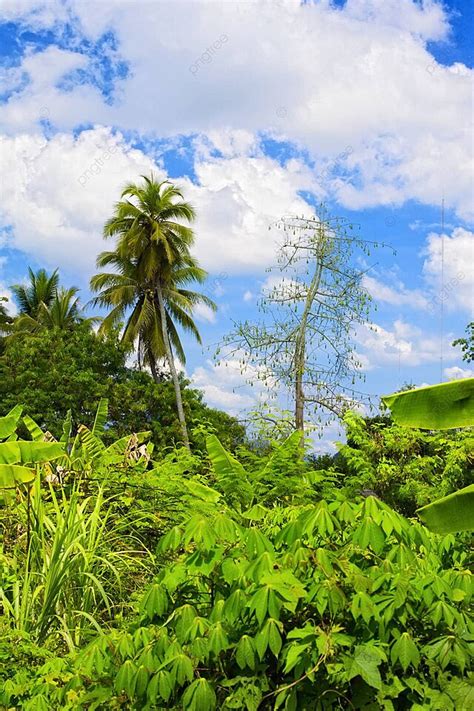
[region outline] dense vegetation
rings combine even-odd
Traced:
[[[472,625],[469,615],[472,586],[466,534],[439,536],[405,518],[376,496],[348,496],[337,477],[304,463],[297,433],[247,469],[209,434],[206,453],[190,455],[186,448],[178,448],[156,461],[146,433],[138,433],[107,445],[103,442],[107,411],[103,400],[91,428],[82,426],[74,437],[67,419],[61,443],[56,443],[17,408],[2,421],[0,456],[4,462],[14,446],[21,448],[18,458],[37,463],[31,488],[26,492],[22,486],[3,490],[3,540],[1,591],[3,618],[0,654],[3,661],[1,702],[7,708],[174,708],[199,709],[226,708],[388,708],[469,709],[473,698],[469,678]],[[30,432],[28,444],[11,437],[23,427]]]
[[[55,709],[298,710],[360,709],[365,711],[408,709],[470,710],[474,708],[471,532],[473,528],[474,380],[390,395],[380,417],[363,418],[344,406],[343,420],[348,435],[335,456],[312,457],[301,433],[301,415],[287,438],[252,437],[235,418],[206,406],[200,393],[178,374],[173,360],[186,361],[177,326],[200,338],[192,316],[196,303],[214,304],[187,286],[202,283],[206,275],[191,256],[193,211],[176,188],[147,179],[142,186],[128,185],[104,233],[116,240],[114,249],[99,256],[99,268],[112,267],[92,278],[96,302],[108,310],[103,319],[85,313],[75,288],[62,287],[57,272],[30,271],[27,282],[13,287],[19,313],[13,317],[0,305],[0,709],[39,711]],[[472,359],[472,324],[459,342],[466,360]],[[130,368],[128,357],[135,348],[138,366]]]

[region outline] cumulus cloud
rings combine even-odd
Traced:
[[[284,212],[294,213],[311,212],[309,205],[299,195],[299,191],[311,189],[313,182],[310,172],[300,160],[290,160],[282,167],[276,160],[263,155],[225,158],[217,158],[206,161],[198,160],[195,165],[197,183],[188,185],[187,192],[190,200],[197,208],[198,217],[196,228],[198,236],[197,252],[206,267],[212,271],[224,268],[231,273],[249,272],[266,266],[273,261],[278,236],[275,230],[268,230]]]
[[[97,253],[106,246],[101,237],[103,224],[110,214],[124,184],[152,171],[162,180],[167,176],[145,153],[130,146],[120,133],[105,127],[95,127],[76,136],[68,133],[58,133],[48,140],[39,133],[0,137],[0,155],[4,172],[10,176],[2,190],[1,220],[12,227],[11,245],[52,266],[67,267],[87,275],[92,270]],[[196,183],[184,177],[179,181],[198,213],[196,252],[204,267],[222,276],[213,282],[213,295],[221,295],[227,273],[259,270],[273,260],[277,235],[268,229],[283,212],[310,212],[309,206],[299,195],[299,191],[310,188],[312,179],[307,168],[299,161],[293,160],[282,166],[275,160],[261,154],[256,156],[214,158],[208,161],[198,160],[195,165]]]
[[[49,140],[38,134],[21,134],[13,138],[0,137],[0,152],[2,167],[9,180],[4,182],[2,189],[1,215],[3,223],[12,226],[10,244],[52,267],[57,265],[86,275],[92,270],[97,253],[106,246],[102,239],[102,226],[108,217],[124,183],[157,167],[144,154],[127,146],[120,136],[115,136],[108,128],[97,128],[82,132],[77,138],[70,134],[57,134]]]
[[[250,387],[247,382],[250,375],[249,366],[244,367],[237,357],[223,359],[218,365],[209,359],[204,366],[200,366],[195,369],[191,378],[192,384],[202,390],[207,404],[225,410],[230,414],[236,416],[247,410],[256,406],[264,388],[259,383],[258,378],[255,376],[255,387]]]
[[[425,295],[419,290],[411,290],[405,287],[403,283],[399,282],[395,287],[381,281],[375,277],[364,275],[362,281],[362,285],[376,301],[382,302],[397,306],[407,306],[417,309],[427,309],[429,302]]]
[[[468,230],[457,226],[450,235],[442,235],[431,233],[428,237],[426,247],[424,251],[425,257],[423,272],[434,293],[433,304],[438,309],[442,303],[447,310],[458,308],[466,311],[471,317],[474,313],[474,232]]]
[[[392,328],[388,329],[376,323],[366,324],[358,328],[355,334],[355,339],[359,349],[358,358],[362,365],[362,370],[371,370],[378,367],[390,365],[415,366],[440,361],[441,345],[440,337],[435,335],[429,335],[421,329],[400,319],[394,321]],[[443,351],[447,360],[456,360],[457,354],[449,347],[453,339],[452,333],[443,337]]]
[[[208,134],[226,157],[250,154],[254,148],[254,135],[260,132],[289,142],[308,151],[317,176],[325,170],[322,191],[354,210],[373,205],[399,204],[411,198],[433,205],[444,191],[446,203],[465,218],[472,216],[471,70],[459,63],[447,68],[437,63],[429,51],[427,42],[449,38],[449,20],[441,3],[389,0],[350,0],[341,8],[328,3],[271,2],[221,3],[217,14],[214,3],[141,2],[139,13],[136,4],[103,0],[99,4],[83,0],[69,3],[67,14],[60,0],[30,2],[3,3],[2,9],[8,18],[58,27],[67,15],[75,15],[75,22],[85,37],[94,38],[107,29],[115,34],[121,56],[132,69],[126,78],[118,79],[120,99],[114,104],[106,101],[92,80],[88,83],[84,49],[72,49],[75,59],[63,50],[48,49],[25,58],[22,69],[30,76],[29,84],[11,98],[3,113],[5,130],[36,125],[38,107],[48,106],[53,124],[60,130],[68,130],[86,121],[162,136]],[[62,92],[50,60],[54,51],[63,52],[67,72],[73,62],[82,63],[86,78]],[[218,50],[210,51],[222,36],[228,37]],[[190,69],[204,56],[197,74]]]
[[[444,373],[445,377],[449,380],[468,378],[474,377],[474,370],[471,368],[462,368],[458,366],[449,367],[444,369]]]

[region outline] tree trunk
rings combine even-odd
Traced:
[[[304,432],[304,398],[303,381],[305,358],[304,332],[300,331],[297,340],[295,351],[295,428],[303,434]]]
[[[166,358],[170,369],[174,387],[178,417],[180,423],[184,445],[190,450],[189,440],[183,407],[181,391],[177,372],[175,366],[166,321],[166,314],[161,286],[159,283],[156,288],[161,321],[162,333],[165,350]]]
[[[296,339],[294,364],[295,370],[295,428],[304,435],[304,405],[305,401],[303,385],[303,378],[305,369],[306,355],[306,330],[309,317],[314,299],[319,289],[323,267],[322,260],[318,259],[314,275],[308,290],[305,302],[304,310],[302,316]]]
[[[150,361],[150,368],[153,379],[155,383],[157,383],[161,382],[161,378],[157,369],[156,362],[154,358],[153,357]]]

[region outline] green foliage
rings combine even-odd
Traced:
[[[248,525],[219,498],[212,523],[191,513],[160,545],[159,572],[142,597],[128,625],[98,635],[76,655],[46,663],[36,671],[35,679],[28,690],[13,676],[5,703],[24,703],[42,693],[51,708],[106,704],[119,708],[247,709],[268,708],[344,709],[349,698],[352,708],[431,708],[441,697],[446,709],[468,708],[470,663],[472,658],[472,624],[468,612],[473,590],[466,552],[451,536],[439,538],[407,520],[371,496],[362,503],[323,501],[299,508],[264,509],[263,519]]]
[[[385,405],[390,408],[393,419],[399,424],[411,427],[419,427],[427,429],[451,429],[470,426],[474,424],[474,378],[468,378],[397,393],[382,398]]]
[[[407,393],[400,393],[384,399],[401,423],[410,426],[419,425],[427,428],[434,422],[444,429],[453,428],[465,425],[474,426],[474,378],[436,385]],[[432,503],[420,509],[420,514],[425,523],[436,532],[445,533],[467,530],[474,531],[474,484]]]
[[[45,330],[35,334],[26,334],[7,342],[4,352],[0,357],[0,413],[5,415],[18,402],[24,403],[25,412],[45,431],[49,431],[59,440],[68,411],[74,412],[74,421],[93,428],[97,402],[102,398],[109,398],[109,409],[105,439],[109,442],[134,432],[150,430],[156,447],[160,449],[168,448],[180,439],[180,430],[175,411],[175,396],[172,383],[166,379],[156,384],[148,373],[132,370],[126,367],[126,352],[114,333],[102,339],[95,335],[85,323],[70,331],[58,330]],[[183,387],[184,408],[188,422],[216,432],[226,446],[233,449],[245,440],[245,430],[233,417],[203,405],[201,393],[188,387]],[[191,431],[191,444],[205,449],[203,438],[198,431],[195,437]]]
[[[391,506],[407,515],[414,515],[417,508],[425,505],[437,498],[448,495],[460,488],[473,483],[474,443],[474,432],[468,429],[454,432],[427,432],[398,425],[385,418],[366,419],[349,411],[344,418],[347,439],[347,443],[339,446],[339,454],[333,462],[333,468],[340,471],[343,484],[348,495],[354,496],[366,490],[373,492]]]
[[[463,360],[470,362],[474,362],[474,320],[467,325],[466,329],[467,337],[458,339],[453,342],[453,346],[459,345],[463,354]]]
[[[474,484],[457,491],[446,497],[441,498],[422,508],[418,512],[420,517],[427,526],[432,530],[438,533],[447,533],[467,530],[474,531]]]
[[[110,414],[102,399],[89,424],[74,432],[67,417],[62,443],[44,441],[47,436],[32,418],[22,417],[32,438],[28,445],[54,444],[62,447],[62,458],[37,464],[37,477],[28,497],[19,486],[13,500],[4,502],[4,549],[0,556],[0,596],[3,614],[0,630],[0,707],[30,709],[218,709],[314,709],[318,711],[338,709],[470,709],[474,695],[471,675],[474,635],[472,616],[473,583],[467,537],[431,533],[420,522],[408,520],[375,496],[349,497],[321,470],[315,471],[304,459],[299,434],[291,435],[262,459],[248,457],[245,465],[212,434],[207,436],[207,453],[180,448],[157,458],[145,431],[108,442]],[[350,448],[375,458],[371,433],[362,419],[348,414],[347,421],[354,430]],[[18,425],[22,414],[18,408],[2,424],[4,433],[14,437],[12,416]],[[385,425],[387,443],[398,438],[393,425]]]

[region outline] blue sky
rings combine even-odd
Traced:
[[[206,310],[198,315],[205,349],[189,341],[187,372],[211,404],[240,415],[256,404],[255,392],[244,384],[234,362],[217,369],[211,360],[213,346],[230,328],[233,319],[256,319],[256,305],[275,255],[274,236],[267,228],[284,214],[311,214],[322,200],[332,212],[358,223],[362,237],[389,242],[398,252],[379,251],[365,284],[379,306],[369,319],[375,330],[360,329],[353,337],[364,364],[365,390],[376,399],[407,381],[419,384],[470,374],[449,342],[462,333],[473,312],[472,47],[473,4],[466,1],[352,0],[345,2],[151,2],[5,0],[0,10],[0,140],[3,171],[0,199],[0,293],[10,296],[8,285],[22,279],[28,265],[60,269],[64,282],[80,285],[84,302],[96,253],[104,247],[100,229],[124,183],[152,170],[179,183],[198,211],[196,253],[210,274],[207,290],[220,305],[215,319]],[[440,207],[445,198],[445,232],[441,238]],[[440,256],[444,249],[443,284]],[[441,301],[444,314],[442,342]]]

